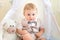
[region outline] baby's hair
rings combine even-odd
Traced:
[[[34,5],[33,3],[29,3],[25,5],[24,10],[25,13],[25,10],[29,10],[33,9],[37,10],[36,5]]]

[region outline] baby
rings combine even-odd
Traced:
[[[23,28],[18,29],[20,28],[17,28],[17,32],[20,36],[18,37],[22,37],[19,39],[28,40],[44,40],[46,39],[42,37],[42,36],[44,32],[45,31],[43,25],[42,27],[41,22],[37,17],[36,19],[37,15],[37,9],[35,5],[31,3],[29,3],[25,5],[24,10],[24,14],[25,18],[23,19],[22,20],[20,24],[22,26],[19,26]]]

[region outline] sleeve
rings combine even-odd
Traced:
[[[40,24],[40,28],[44,28],[44,24],[41,20]]]
[[[41,19],[40,21],[40,27],[43,28],[44,28],[44,23]]]
[[[39,30],[44,29],[44,27],[43,20],[42,22],[39,18],[38,20],[38,26]]]

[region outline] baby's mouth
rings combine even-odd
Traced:
[[[29,19],[32,20],[34,19]]]
[[[30,19],[30,21],[33,21],[35,19]]]

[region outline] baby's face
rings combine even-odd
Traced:
[[[25,10],[25,11],[24,15],[27,20],[30,21],[35,19],[36,17],[36,10]]]

